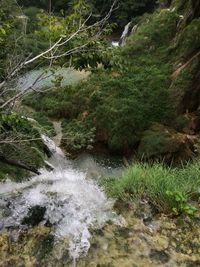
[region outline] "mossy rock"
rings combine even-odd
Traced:
[[[171,128],[164,126],[160,124],[154,124],[149,130],[145,131],[141,140],[138,151],[140,156],[144,156],[146,158],[160,158],[168,160],[186,160],[190,159],[194,156],[195,152],[195,144],[197,144],[199,138],[196,136],[192,136],[180,133]]]
[[[55,266],[60,267],[65,266],[69,266],[71,259],[69,255],[68,249],[69,243],[67,239],[61,240],[57,240],[55,243],[54,237],[51,232],[52,230],[51,228],[40,225],[28,230],[20,232],[19,236],[17,241],[13,241],[10,237],[8,233],[2,234],[0,236],[0,267],[9,267],[14,266],[18,267],[27,266],[31,267],[42,266],[47,266],[51,267]]]

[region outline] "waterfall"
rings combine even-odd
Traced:
[[[126,26],[125,24],[124,31],[122,33],[120,40],[120,44],[122,47],[125,43],[126,39],[127,38],[129,34],[130,28],[132,22],[129,22]]]
[[[69,239],[69,254],[75,263],[78,257],[85,255],[90,247],[90,239],[91,235],[89,229],[92,227],[102,227],[108,221],[118,224],[124,224],[123,219],[112,210],[114,201],[107,198],[105,194],[97,184],[94,179],[87,178],[87,173],[74,168],[72,162],[66,159],[61,149],[57,147],[53,141],[46,136],[42,135],[43,140],[53,154],[50,160],[55,169],[49,172],[45,169],[40,170],[41,175],[31,177],[30,179],[20,183],[13,182],[9,180],[0,183],[0,205],[3,215],[0,219],[0,231],[13,231],[9,229],[17,228],[20,231],[28,228],[24,223],[30,215],[31,211],[37,212],[38,208],[44,212],[43,216],[37,223],[43,225],[47,224],[50,225],[55,239],[61,240],[65,238]]]
[[[137,30],[138,28],[138,24],[134,25],[131,31],[131,34],[134,34]]]
[[[120,38],[119,44],[122,46],[124,46],[126,42],[127,37],[131,34],[134,34],[136,31],[138,27],[138,25],[137,24],[132,27],[132,30],[131,28],[132,22],[130,22],[126,25],[125,25],[124,29]]]
[[[119,45],[119,41],[112,41],[112,46],[114,47],[118,47]]]

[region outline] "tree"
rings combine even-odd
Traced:
[[[134,17],[141,16],[143,13],[148,12],[152,12],[154,9],[156,5],[157,0],[118,0],[117,2],[118,8],[112,15],[110,18],[110,21],[118,24],[119,27],[122,28]],[[97,17],[104,17],[107,12],[108,12],[113,1],[111,0],[87,0],[87,4],[91,7],[96,18]],[[55,12],[60,12],[61,10],[66,14],[68,13],[73,2],[73,0],[72,1],[60,0],[52,0],[52,7]],[[19,3],[25,6],[34,6],[48,10],[49,9],[48,0],[41,0],[37,1],[29,0],[20,0]]]
[[[32,86],[22,91],[10,94],[10,90],[6,87],[7,83],[23,70],[33,64],[44,62],[44,61],[49,64],[49,69],[54,64],[63,64],[70,60],[71,63],[77,68],[82,68],[91,65],[92,67],[97,66],[100,62],[104,63],[104,55],[98,51],[104,48],[99,41],[102,37],[102,35],[107,33],[110,29],[108,22],[108,20],[115,6],[116,0],[112,4],[110,9],[106,15],[102,19],[90,24],[89,21],[92,15],[90,7],[85,0],[73,0],[72,3],[70,14],[64,17],[60,17],[54,16],[51,12],[47,13],[44,11],[39,14],[39,22],[40,30],[35,33],[36,38],[45,40],[49,46],[46,49],[35,55],[28,54],[24,54],[18,58],[18,56],[10,63],[10,67],[0,85],[0,92],[1,102],[0,109],[3,110],[9,107],[18,100],[28,93],[32,89],[34,84],[44,77],[43,76],[37,77]]]
[[[1,70],[0,77],[0,161],[8,164],[17,166],[37,173],[35,167],[30,165],[30,160],[34,156],[36,161],[40,158],[38,150],[44,149],[41,145],[41,138],[39,133],[26,119],[22,119],[20,115],[10,112],[16,103],[32,90],[37,92],[33,87],[39,81],[44,78],[45,72],[36,78],[34,82],[23,91],[17,91],[9,86],[9,82],[22,72],[42,64],[48,66],[50,70],[53,65],[63,65],[68,63],[77,68],[81,68],[90,66],[97,67],[99,63],[104,63],[105,58],[101,50],[105,48],[104,44],[98,41],[111,29],[108,20],[114,8],[116,0],[113,3],[109,11],[102,19],[91,22],[90,19],[92,15],[90,7],[85,0],[72,0],[69,14],[65,16],[55,16],[50,8],[48,12],[43,10],[37,14],[37,24],[33,32],[24,30],[24,24],[29,18],[25,16],[21,8],[13,1],[1,0],[0,19],[1,23],[0,32],[0,41],[3,48],[1,52],[2,58],[0,65]],[[38,43],[42,41],[45,47],[40,48],[38,53],[30,53],[30,48],[26,43],[30,38],[35,39]],[[15,160],[20,156],[20,162]],[[40,166],[40,161],[36,166]],[[12,158],[15,154],[15,159]]]

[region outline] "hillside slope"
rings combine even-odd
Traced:
[[[53,90],[47,95],[30,97],[26,100],[26,104],[33,106],[36,110],[43,111],[49,116],[63,119],[64,134],[62,144],[70,152],[91,149],[91,144],[95,148],[102,146],[112,152],[128,155],[136,153],[140,156],[150,158],[164,157],[168,160],[181,159],[188,159],[199,153],[198,149],[200,125],[199,107],[200,103],[200,24],[200,1],[194,1],[174,0],[168,8],[159,8],[152,14],[145,14],[139,19],[137,31],[129,37],[124,47],[115,50],[109,63],[114,67],[110,70],[98,69],[88,80],[74,87],[68,87],[57,90]]]

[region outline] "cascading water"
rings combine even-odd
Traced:
[[[0,219],[0,223],[1,231],[12,231],[12,229],[23,229],[29,227],[24,223],[30,215],[31,210],[39,208],[43,210],[43,214],[38,223],[44,225],[50,225],[53,233],[56,239],[69,238],[69,251],[70,255],[74,260],[81,256],[86,254],[90,246],[90,236],[89,227],[102,227],[108,220],[118,224],[123,224],[123,219],[118,216],[112,211],[113,201],[107,199],[103,191],[97,185],[94,180],[88,179],[86,173],[77,170],[72,166],[72,162],[64,158],[62,151],[56,147],[52,140],[44,136],[42,138],[53,154],[51,161],[55,168],[53,171],[41,170],[41,175],[32,177],[31,179],[22,183],[17,183],[9,181],[0,184],[0,205],[2,212]]]
[[[138,25],[137,24],[132,27],[132,22],[130,22],[126,25],[125,25],[124,29],[120,38],[119,44],[120,46],[124,46],[126,42],[127,37],[131,34],[133,34],[137,31],[138,27]]]
[[[120,42],[119,42],[122,47],[125,43],[126,39],[128,36],[130,29],[130,25],[131,27],[132,22],[129,22],[126,26],[125,24],[124,31],[122,33],[120,40]]]

